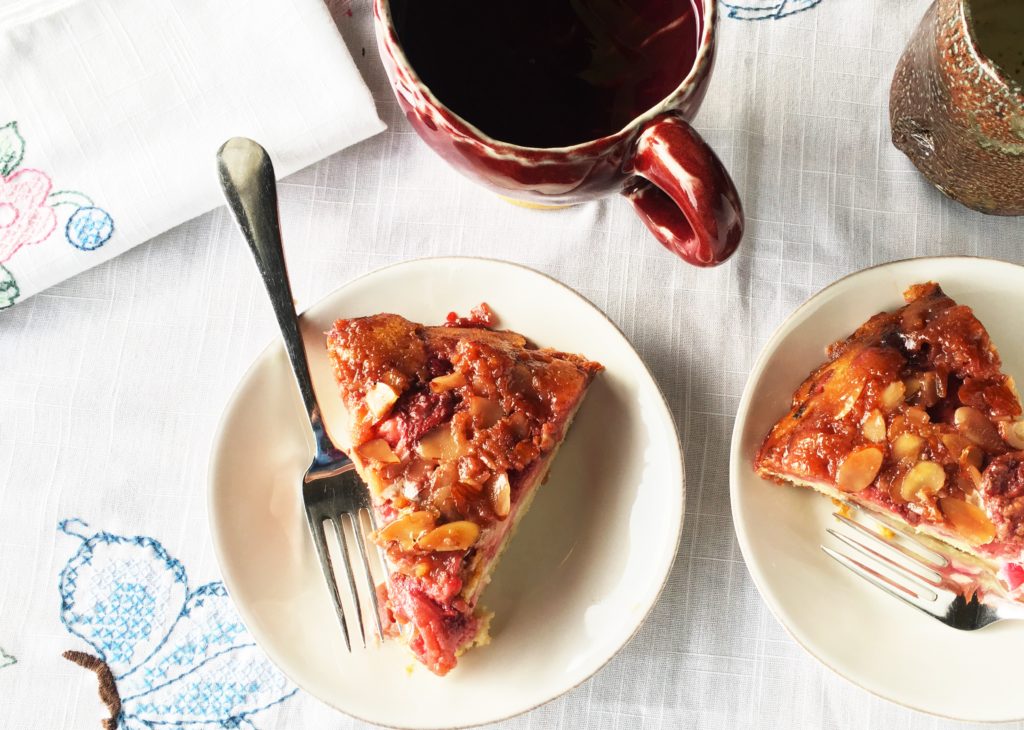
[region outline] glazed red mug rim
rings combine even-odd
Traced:
[[[490,136],[442,102],[422,79],[408,58],[394,25],[391,10],[391,0],[382,0],[379,4],[382,15],[381,19],[393,41],[392,53],[399,57],[395,59],[405,68],[411,79],[436,107],[456,123],[466,128],[476,138],[490,146],[532,152],[560,154],[575,152],[596,145],[603,145],[623,138],[650,121],[673,109],[675,105],[702,76],[711,60],[717,13],[717,0],[695,0],[704,6],[703,27],[695,59],[688,73],[680,83],[659,102],[631,120],[619,130],[604,136],[561,147],[532,147],[503,141]]]

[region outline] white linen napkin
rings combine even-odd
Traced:
[[[385,129],[323,0],[80,0],[69,2],[23,0],[0,10],[0,309],[6,308],[49,286],[108,259],[222,203],[215,175],[215,151],[229,136],[249,136],[263,143],[282,177]]]

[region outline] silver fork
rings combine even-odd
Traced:
[[[851,517],[839,510],[833,514],[840,523],[825,530],[849,549],[843,552],[821,545],[823,551],[855,574],[894,597],[957,629],[976,630],[998,621],[1009,619],[1024,619],[1024,605],[1010,599],[990,569],[979,561],[933,540],[914,535],[859,508],[854,508]],[[882,536],[887,529],[892,537]]]
[[[367,642],[362,603],[368,601],[377,635],[382,636],[378,600],[367,556],[366,541],[367,527],[374,529],[369,492],[356,473],[353,462],[334,445],[325,428],[313,388],[285,264],[280,233],[275,175],[269,155],[258,143],[244,138],[233,138],[224,143],[217,154],[220,184],[234,217],[254,256],[277,319],[285,347],[315,440],[315,456],[302,481],[303,500],[312,538],[344,636],[347,649],[352,651],[344,601],[340,593],[324,525],[329,523],[335,536],[349,592],[348,600],[354,611],[363,648]],[[356,585],[350,551],[343,526],[348,521],[367,586],[362,601]]]

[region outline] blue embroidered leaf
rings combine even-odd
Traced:
[[[17,123],[12,121],[0,128],[0,175],[5,177],[14,171],[22,161],[24,155],[25,143],[17,129]]]
[[[63,570],[60,578],[61,618],[68,631],[86,641],[117,677],[142,663],[160,646],[184,607],[187,593],[187,580],[184,568],[178,561],[170,557],[157,541],[146,537],[125,538],[101,532],[85,540]]]
[[[13,306],[20,295],[20,290],[15,279],[9,270],[0,264],[0,310]]]
[[[4,649],[0,646],[0,669],[13,665],[17,663],[17,661],[15,657],[6,653]]]
[[[285,700],[297,691],[255,645],[247,645],[217,654],[197,665],[180,677],[141,695],[130,697],[122,696],[122,712],[125,716],[146,722],[161,723],[171,722],[188,727],[205,723],[218,723],[224,727],[243,727],[247,717]]]
[[[122,697],[132,697],[149,691],[180,677],[202,662],[229,649],[251,644],[252,640],[238,616],[221,582],[202,586],[189,595],[181,616],[161,646],[146,662],[118,679],[118,688]]]

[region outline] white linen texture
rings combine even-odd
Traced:
[[[679,555],[664,593],[639,633],[607,667],[564,697],[499,726],[504,729],[899,730],[953,730],[970,726],[923,715],[876,698],[835,675],[796,645],[760,600],[739,554],[729,509],[728,458],[734,416],[750,365],[776,326],[810,295],[843,275],[884,261],[931,254],[974,254],[1024,262],[1022,220],[982,216],[943,198],[889,142],[888,88],[897,59],[929,0],[752,0],[723,3],[716,68],[696,125],[730,170],[745,204],[748,231],[738,253],[722,267],[704,271],[684,264],[656,243],[623,199],[612,198],[551,213],[515,208],[459,175],[425,146],[409,127],[392,95],[375,49],[370,0],[335,3],[334,15],[388,130],[288,177],[279,186],[285,247],[298,307],[307,307],[351,278],[390,263],[423,256],[470,255],[510,259],[553,275],[590,299],[620,327],[652,369],[673,411],[686,452],[687,516]],[[0,724],[7,730],[96,730],[107,711],[98,698],[96,675],[60,657],[65,650],[91,650],[61,622],[61,573],[95,532],[153,538],[186,569],[189,589],[219,580],[205,509],[208,455],[222,409],[250,362],[279,335],[251,256],[223,206],[0,312],[0,649]],[[142,102],[110,84],[111,105],[126,119],[120,141],[79,138],[67,151],[79,161],[61,173],[142,238],[172,224],[178,213],[147,224],[138,209],[118,208],[102,159],[131,158],[131,181],[153,205],[185,187],[196,208],[214,206],[214,139],[198,144],[168,169],[138,156],[131,107]],[[334,730],[368,728],[300,692],[247,719],[259,730]],[[307,110],[288,103],[274,113],[249,110],[249,127],[234,130],[270,144],[306,134]],[[144,558],[148,583],[180,607],[181,586],[149,552]],[[22,128],[26,141],[45,150],[70,122],[39,114],[41,128]],[[22,89],[0,62],[0,111]],[[323,121],[312,132],[325,155],[335,143],[337,128]],[[286,693],[270,673],[260,676],[260,692],[274,700]],[[169,26],[182,3],[148,2]],[[166,122],[181,127],[190,107],[181,96]],[[282,172],[304,164],[297,153],[283,157],[274,158]],[[204,7],[214,15],[242,3],[220,1]],[[282,1],[273,5],[286,18],[301,4]],[[238,94],[231,105],[256,104],[261,100]],[[375,132],[377,123],[367,117],[358,129]],[[118,565],[110,551],[99,565]]]
[[[212,155],[231,136],[257,137],[273,155],[278,175],[287,175],[384,129],[373,102],[326,7],[321,0],[81,0],[67,4],[31,3],[0,10],[0,178],[0,308],[17,303],[55,283],[102,262],[222,203]]]

